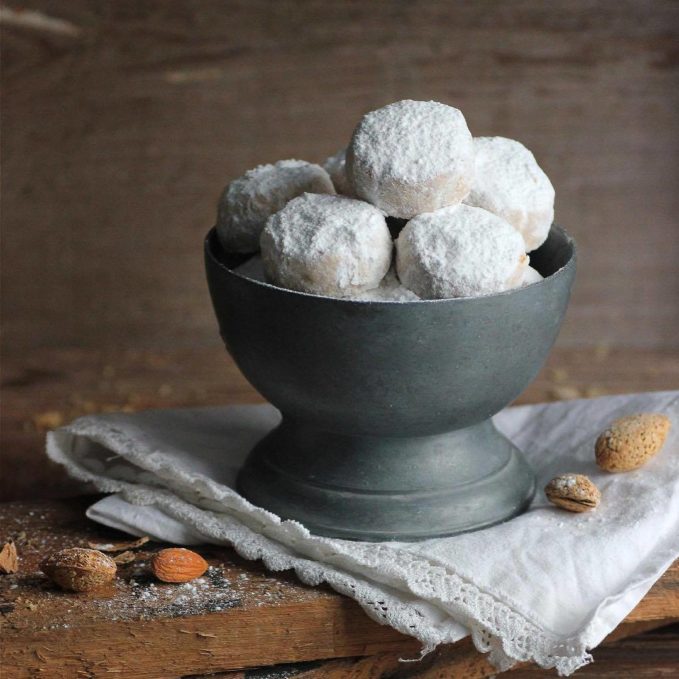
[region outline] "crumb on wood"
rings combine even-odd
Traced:
[[[36,430],[40,432],[44,432],[50,430],[55,429],[63,425],[65,421],[65,413],[57,410],[49,410],[37,414],[32,417],[32,422]]]
[[[15,542],[11,539],[5,543],[0,550],[0,574],[8,575],[18,572],[18,555]]]
[[[75,38],[81,35],[82,31],[81,27],[69,21],[35,10],[2,6],[0,9],[0,24],[11,26],[43,33],[56,35],[71,38]]]
[[[136,554],[132,551],[129,550],[118,554],[113,557],[113,561],[118,565],[128,565],[136,560]]]
[[[562,385],[560,386],[556,386],[549,390],[549,396],[554,400],[570,400],[577,399],[582,397],[582,393],[577,387],[568,385]]]
[[[550,376],[553,381],[558,382],[563,382],[567,380],[569,375],[568,371],[563,368],[554,368],[550,370]]]
[[[596,398],[602,396],[607,395],[608,391],[604,388],[596,385],[590,385],[584,388],[584,394],[586,398]]]
[[[146,544],[151,539],[147,536],[143,536],[135,540],[115,542],[99,543],[92,541],[88,541],[88,545],[91,549],[95,549],[104,552],[124,552],[138,548]]]
[[[599,361],[603,361],[609,356],[611,349],[610,343],[605,342],[600,342],[596,344],[594,350],[594,354],[595,360]]]

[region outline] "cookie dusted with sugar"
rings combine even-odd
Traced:
[[[361,291],[350,297],[352,299],[367,301],[385,301],[396,302],[415,301],[419,299],[417,295],[403,286],[397,278],[393,265],[380,282],[377,288]],[[261,255],[256,254],[233,271],[254,281],[267,282],[267,280]]]
[[[364,291],[351,298],[365,301],[388,302],[409,302],[419,300],[419,297],[413,292],[402,285],[398,279],[396,273],[395,268],[392,266],[377,288]]]
[[[397,256],[397,274],[403,285],[425,299],[479,296],[504,291],[521,284],[529,259],[525,252],[523,238],[509,223],[485,210],[465,205],[459,205],[420,215],[410,220],[401,232],[396,242]]]
[[[272,164],[262,165],[250,170],[227,186],[223,192],[218,205],[217,232],[222,247],[228,252],[247,253],[256,252],[259,248],[259,239],[268,217],[282,208],[293,198],[306,192],[324,194],[334,194],[335,190],[332,182],[326,171],[318,165],[298,160],[283,160]]]
[[[307,193],[292,200],[281,210],[269,218],[261,236],[261,248],[266,276],[273,283],[286,288],[325,296],[348,297],[366,290],[377,288],[391,265],[393,245],[385,218],[378,209],[364,202],[346,197]]]
[[[330,177],[337,193],[347,196],[354,197],[353,191],[349,183],[346,171],[346,148],[340,150],[335,154],[327,158],[323,163],[323,167]]]
[[[522,234],[528,251],[534,250],[546,240],[554,217],[554,206],[555,192],[550,180],[537,163],[533,154],[518,141],[501,137],[478,137],[474,139],[475,159],[475,179],[471,192],[464,202],[470,205],[485,209],[503,218]]]
[[[463,115],[459,110],[438,102],[403,100],[389,105],[365,115],[356,128],[346,154],[347,174],[355,195],[373,204],[390,216],[410,219],[416,215],[459,203],[467,196],[472,186],[474,174],[474,154],[472,137]]]
[[[537,270],[530,266],[527,266],[524,270],[521,281],[518,285],[521,287],[533,284],[543,280],[543,277]]]

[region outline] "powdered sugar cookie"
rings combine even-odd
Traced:
[[[259,237],[268,217],[282,208],[291,199],[305,192],[328,194],[334,194],[335,190],[331,180],[326,171],[318,165],[298,160],[284,160],[271,164],[258,166],[232,182],[226,187],[219,201],[217,224],[217,234],[224,249],[231,252],[245,253],[256,252],[259,248]]]
[[[464,202],[470,205],[483,208],[505,219],[521,233],[526,243],[526,250],[531,251],[540,246],[546,239],[553,221],[555,191],[548,177],[537,163],[532,153],[518,141],[501,137],[476,137],[474,141],[476,173],[471,192]]]
[[[419,299],[417,295],[403,286],[398,279],[393,265],[376,288],[363,291],[351,296],[351,299],[367,301],[415,301]],[[260,254],[255,254],[244,263],[234,269],[235,272],[252,280],[263,282],[268,282],[264,269],[263,261]]]
[[[352,297],[354,299],[366,301],[385,301],[398,302],[417,301],[419,298],[415,293],[403,286],[397,277],[395,268],[392,266],[377,288],[362,292]]]
[[[474,169],[472,137],[461,112],[455,108],[436,102],[404,100],[389,105],[365,115],[355,130],[346,156],[347,174],[355,195],[372,203],[390,216],[406,218],[458,203],[467,196],[472,186]]]
[[[496,293],[515,287],[521,282],[528,262],[522,237],[509,223],[485,210],[465,205],[459,205],[420,215],[409,221],[397,239],[397,272],[402,284],[422,298],[445,298],[473,296]]]
[[[354,197],[353,191],[349,183],[346,171],[346,148],[340,150],[335,154],[327,158],[323,163],[323,167],[329,175],[338,194]]]
[[[537,270],[530,266],[528,266],[524,269],[522,279],[520,285],[521,287],[529,285],[543,280],[543,277]]]
[[[392,240],[384,217],[378,209],[364,202],[346,197],[306,193],[292,200],[281,210],[269,218],[261,237],[262,257],[267,278],[276,284],[290,289],[322,295],[344,297],[377,287],[389,269],[392,257]]]

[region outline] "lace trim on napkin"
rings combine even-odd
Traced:
[[[167,463],[162,452],[146,449],[124,432],[84,417],[73,423],[67,431],[49,432],[46,451],[52,459],[64,465],[77,478],[91,482],[102,492],[121,492],[126,500],[134,504],[156,506],[172,517],[187,522],[198,532],[213,540],[230,543],[243,558],[260,560],[273,571],[293,569],[303,582],[314,586],[325,582],[337,591],[356,600],[371,618],[416,638],[423,644],[422,656],[443,643],[449,643],[461,637],[458,621],[469,628],[475,646],[501,672],[519,661],[533,661],[544,668],[556,668],[560,675],[568,675],[592,659],[582,639],[564,639],[547,633],[525,617],[448,569],[383,543],[356,543],[313,536],[296,521],[282,521],[270,512],[252,505],[234,491],[199,474],[185,471]],[[381,585],[378,589],[359,577],[362,571]],[[78,435],[99,446],[78,446]],[[376,568],[378,554],[384,555],[385,549],[393,558],[380,560],[380,570]],[[418,596],[436,602],[436,607],[417,600]],[[104,469],[111,477],[102,476]]]

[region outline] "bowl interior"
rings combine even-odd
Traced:
[[[548,238],[539,248],[529,253],[531,266],[537,270],[544,278],[548,278],[566,267],[575,263],[575,245],[573,241],[563,228],[557,225],[553,225]],[[229,253],[222,248],[214,228],[208,234],[206,241],[206,250],[215,261],[236,275],[241,276],[236,270],[255,255],[251,254]],[[447,302],[463,300],[468,301],[478,298],[458,298],[447,300],[422,300],[405,302],[377,301],[369,300],[374,304],[417,304],[423,302]],[[311,297],[318,297],[317,295],[281,288],[273,283],[265,283],[242,276],[254,284],[277,288],[291,294],[307,295]],[[342,299],[343,302],[361,304],[367,301],[361,300]],[[515,290],[511,290],[501,294],[512,294]],[[323,297],[327,299],[339,299],[341,298]],[[489,297],[494,295],[485,295]]]

